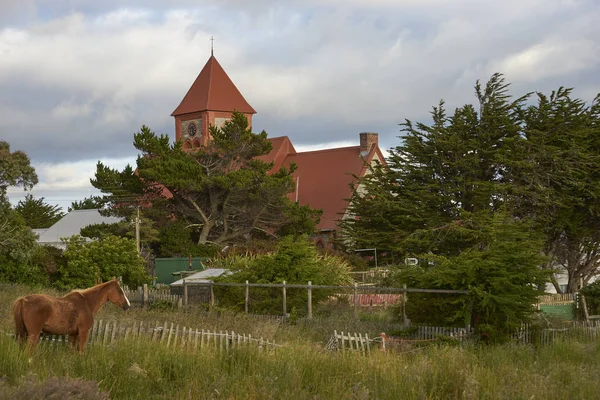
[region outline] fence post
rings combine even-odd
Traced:
[[[402,300],[403,320],[404,327],[406,328],[407,326],[406,304],[407,296],[407,288],[406,284],[403,285]]]
[[[247,279],[245,282],[245,313],[248,314],[249,310],[249,285],[248,287],[249,282]]]
[[[143,284],[142,291],[142,306],[144,307],[148,305],[149,294],[148,290],[148,286],[147,284]]]
[[[354,294],[354,316],[356,320],[358,317],[358,303],[359,305],[358,298],[358,292],[357,287],[358,289],[358,283],[356,282],[355,281],[353,290]]]
[[[469,332],[470,334],[473,321],[473,308],[474,302],[472,298],[471,298],[469,306],[469,322],[467,325],[468,334]]]
[[[214,291],[214,287],[212,282],[210,282],[210,305],[211,307],[214,306],[215,302]]]
[[[385,352],[386,350],[386,334],[383,332],[381,332],[379,336],[380,336],[382,345],[381,346],[381,350]]]
[[[580,294],[581,301],[582,303],[582,307],[584,314],[585,320],[588,321],[589,321],[589,314],[587,304],[585,298],[586,297],[582,294]]]
[[[286,295],[286,281],[283,281],[282,291],[283,297],[283,312],[284,320],[287,316],[287,312]]]
[[[310,280],[308,283],[308,290],[307,288],[308,294],[307,296],[308,300],[308,318],[309,320],[312,319],[312,290],[311,285],[312,287],[312,283]]]
[[[186,306],[188,305],[188,285],[184,278],[183,283],[183,305]]]

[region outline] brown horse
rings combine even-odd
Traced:
[[[71,349],[74,350],[78,341],[79,352],[82,353],[88,337],[89,331],[92,327],[95,313],[108,301],[126,310],[130,307],[130,303],[116,278],[109,281],[84,290],[73,291],[63,297],[57,298],[43,294],[34,294],[22,297],[16,300],[13,305],[13,313],[16,329],[16,336],[22,343],[27,340],[30,352],[39,340],[41,332],[58,335],[69,335]]]

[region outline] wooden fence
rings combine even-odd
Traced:
[[[576,299],[577,294],[573,293],[568,293],[566,294],[551,294],[540,296],[538,303],[538,305],[545,305],[566,304],[573,303]]]
[[[182,296],[171,294],[168,290],[162,289],[149,289],[147,285],[145,285],[137,290],[133,290],[123,289],[132,306],[143,306],[151,304],[158,301],[162,301],[170,303],[176,306],[181,306],[183,302]]]
[[[330,350],[353,351],[358,351],[365,355],[370,354],[371,346],[377,346],[380,350],[385,351],[391,348],[396,348],[404,344],[417,344],[427,342],[439,341],[443,338],[452,338],[462,342],[472,338],[473,331],[465,328],[435,327],[429,326],[417,326],[415,331],[405,338],[389,336],[382,332],[378,337],[370,339],[367,334],[354,334],[335,331],[326,345],[326,349]]]
[[[159,343],[171,348],[195,349],[209,347],[215,347],[220,350],[226,350],[242,346],[256,346],[260,349],[273,349],[281,346],[272,341],[265,340],[261,337],[256,338],[251,335],[225,331],[213,331],[182,326],[167,322],[161,323],[157,322],[151,323],[141,321],[130,324],[114,321],[95,320],[87,343],[109,345],[120,339],[143,340]],[[41,341],[56,345],[68,343],[68,337],[56,335],[42,335]]]
[[[369,338],[367,334],[362,334],[334,331],[325,348],[329,350],[352,351],[358,351],[366,355],[371,353],[371,347],[376,346],[381,352],[396,348],[401,348],[405,345],[415,345],[442,340],[444,338],[452,338],[464,343],[473,338],[473,331],[462,328],[432,327],[420,326],[406,338],[387,336],[384,332],[375,338]],[[520,344],[533,344],[548,345],[557,340],[573,339],[586,340],[600,340],[600,321],[593,321],[585,321],[573,322],[568,326],[560,328],[536,328],[530,325],[523,324],[513,336],[513,343]]]
[[[558,339],[568,339],[595,340],[600,338],[600,321],[596,320],[588,321],[574,321],[568,326],[557,328],[537,328],[527,324],[523,324],[513,336],[513,341],[520,344],[529,344],[533,343],[544,344],[549,344]]]
[[[255,288],[281,288],[281,316],[288,317],[287,291],[291,289],[302,289],[307,291],[307,318],[311,319],[313,315],[312,295],[314,290],[330,290],[337,294],[329,297],[344,297],[350,300],[354,310],[355,318],[358,318],[358,311],[361,306],[360,302],[362,297],[365,306],[374,305],[374,301],[380,301],[386,304],[392,300],[401,302],[404,310],[408,293],[415,293],[460,294],[469,294],[468,290],[431,289],[409,288],[405,286],[401,288],[389,287],[359,286],[357,282],[352,286],[313,285],[310,281],[306,284],[290,284],[285,282],[272,284],[242,283],[229,283],[222,282],[196,283],[183,281],[183,305],[190,304],[188,295],[191,287],[200,286],[205,287],[208,294],[208,301],[211,307],[217,303],[213,287],[235,287],[244,288],[243,294],[244,298],[244,312],[249,314],[250,306],[250,289]],[[404,322],[407,323],[407,316],[403,315]]]

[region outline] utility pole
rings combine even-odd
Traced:
[[[139,205],[137,208],[137,215],[135,219],[135,228],[136,244],[138,255],[141,251],[140,250],[140,224],[139,209]]]

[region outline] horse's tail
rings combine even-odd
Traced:
[[[23,315],[23,307],[25,299],[22,297],[18,299],[13,303],[13,314],[15,325],[15,330],[16,338],[20,341],[24,341],[27,337],[28,333],[24,322]]]

